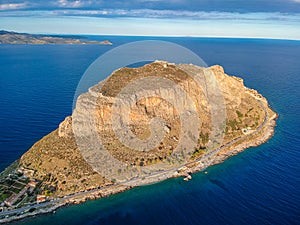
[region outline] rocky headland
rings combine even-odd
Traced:
[[[86,40],[82,37],[78,37],[74,36],[73,37],[69,36],[62,36],[35,34],[20,33],[1,30],[0,33],[0,44],[93,44],[108,45],[112,45],[111,41],[106,40],[102,41]]]
[[[161,61],[157,61],[139,68],[122,68],[116,71],[105,80],[90,88],[88,92],[79,96],[73,115],[66,117],[56,130],[44,137],[30,148],[10,170],[24,169],[29,180],[34,180],[39,183],[36,194],[45,196],[44,200],[61,205],[72,203],[77,203],[90,199],[98,198],[126,190],[135,186],[156,182],[173,177],[184,176],[186,180],[192,179],[191,174],[203,170],[209,166],[219,163],[249,147],[257,146],[267,141],[273,134],[277,115],[270,107],[266,99],[255,90],[245,87],[242,78],[227,75],[221,66],[214,66],[207,68],[184,64],[177,65]],[[101,140],[101,146],[110,155],[105,158],[98,156],[94,149],[98,142],[91,138],[92,134]],[[163,119],[164,123],[152,124],[148,122],[158,117]],[[188,120],[182,120],[182,110],[187,110]],[[127,103],[117,104],[120,99],[128,99]],[[208,74],[213,74],[214,80],[208,79]],[[162,138],[158,142],[155,138],[162,134]],[[123,110],[129,106],[129,112]],[[165,79],[173,81],[164,83]],[[129,100],[134,102],[131,106]]]

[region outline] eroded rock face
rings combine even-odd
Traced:
[[[223,127],[216,128],[217,135],[225,134],[220,145],[244,134],[242,129],[253,130],[263,122],[265,113],[257,99],[258,97],[266,102],[264,98],[256,92],[245,87],[242,79],[226,75],[222,66],[213,66],[209,68],[203,68],[192,65],[177,65],[164,62],[155,62],[136,69],[124,68],[118,70],[104,81],[92,87],[78,98],[75,110],[72,116],[68,116],[59,126],[58,130],[45,137],[38,142],[26,153],[21,157],[21,165],[35,170],[35,177],[41,179],[50,173],[51,178],[48,184],[57,187],[59,195],[70,193],[110,183],[108,178],[94,171],[92,166],[83,157],[79,140],[87,140],[87,153],[93,156],[90,150],[91,146],[97,146],[99,138],[111,156],[129,166],[137,168],[156,164],[165,160],[179,148],[191,148],[190,161],[204,153],[211,143],[212,127],[215,121],[224,122]],[[218,107],[220,98],[214,91],[215,86],[219,88],[224,104],[225,115]],[[185,128],[181,116],[183,111],[188,111]],[[164,122],[157,121],[156,125],[150,122],[155,118],[162,118]],[[208,74],[214,72],[215,80],[208,79]],[[162,134],[165,136],[160,140],[155,139]],[[93,134],[96,138],[88,139]],[[192,135],[197,131],[199,136]],[[108,158],[105,163],[110,163]],[[186,129],[188,133],[184,133]]]
[[[189,65],[195,70],[186,72],[182,67],[171,64],[166,65],[166,62],[157,62],[135,69],[124,68],[117,71],[102,83],[90,88],[89,92],[79,97],[73,117],[75,116],[74,122],[79,126],[75,128],[77,135],[77,140],[83,140],[87,137],[92,136],[96,137],[89,140],[79,148],[84,149],[90,148],[86,153],[86,158],[95,158],[91,153],[91,146],[100,146],[97,142],[97,136],[101,139],[101,143],[113,158],[127,165],[136,166],[142,165],[147,166],[168,158],[175,151],[182,151],[189,148],[193,154],[194,149],[206,144],[199,137],[198,130],[201,129],[205,134],[209,133],[211,120],[210,109],[203,85],[206,81],[205,74],[202,68]],[[155,126],[150,122],[157,118],[164,119],[164,124]],[[92,123],[97,132],[90,132]],[[106,158],[105,161],[113,165],[113,160]],[[187,112],[188,119],[184,119],[184,112]],[[197,75],[199,80],[198,82],[192,77]],[[87,121],[91,124],[83,124]],[[127,122],[125,118],[127,113]]]
[[[66,117],[64,121],[59,124],[58,132],[58,136],[64,138],[69,138],[73,136],[72,123],[72,118],[73,117],[70,116]]]

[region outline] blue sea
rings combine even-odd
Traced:
[[[138,40],[162,40],[174,42],[194,51],[209,65],[219,64],[223,66],[226,72],[243,78],[246,86],[256,89],[268,99],[271,106],[279,115],[274,136],[266,143],[258,147],[248,149],[242,153],[207,169],[207,174],[202,172],[195,174],[190,182],[184,182],[181,178],[168,180],[152,185],[140,187],[109,197],[59,209],[56,213],[27,219],[13,223],[14,224],[136,224],[179,224],[286,224],[300,224],[300,90],[300,41],[249,39],[193,38],[174,38],[101,36],[92,37],[100,40],[107,39],[113,42],[114,46],[76,45],[0,45],[0,169],[2,170],[19,157],[37,141],[56,128],[63,119],[72,113],[73,98],[78,82],[89,65],[98,57],[116,46]]]

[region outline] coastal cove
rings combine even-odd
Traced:
[[[268,99],[270,104],[280,116],[274,137],[267,143],[259,147],[249,149],[230,159],[221,164],[208,169],[208,174],[199,173],[193,176],[193,180],[187,183],[183,183],[182,179],[174,179],[146,187],[136,188],[132,190],[106,198],[58,210],[56,214],[20,221],[20,223],[44,223],[47,218],[54,221],[57,216],[63,217],[72,222],[80,224],[84,221],[91,224],[102,222],[117,223],[124,220],[136,224],[148,224],[162,222],[174,223],[180,221],[186,224],[194,224],[206,221],[211,224],[223,221],[234,222],[229,219],[236,215],[236,223],[257,222],[264,223],[278,216],[291,223],[296,219],[299,206],[299,192],[296,188],[298,182],[294,175],[300,169],[296,166],[299,161],[299,154],[296,150],[299,140],[296,114],[299,110],[297,103],[299,80],[299,68],[296,59],[299,54],[299,42],[262,40],[169,38],[168,41],[174,41],[192,49],[200,55],[209,65],[222,64],[226,69],[227,73],[241,76],[245,81],[246,86],[256,89]],[[1,56],[11,60],[0,70],[11,77],[0,76],[3,80],[1,89],[4,103],[1,110],[6,118],[4,124],[7,128],[1,136],[1,157],[3,168],[25,151],[34,142],[57,126],[66,115],[70,114],[71,106],[66,104],[71,99],[77,83],[80,77],[88,65],[102,52],[109,50],[109,46],[92,47],[88,46],[38,46],[16,46],[0,46],[6,50],[1,52]],[[14,71],[12,64],[14,57],[23,57],[23,65],[27,70]],[[132,37],[111,37],[115,44],[119,38],[119,43],[139,39]],[[290,197],[285,196],[280,182],[284,182]],[[30,66],[25,63],[35,58],[39,60],[40,64],[34,63]],[[78,210],[83,213],[81,219],[71,216]],[[255,198],[266,198],[262,202],[256,203]],[[148,216],[155,214],[159,215],[153,220]],[[11,113],[15,108],[20,108],[20,112]],[[9,117],[13,118],[16,123],[11,125]],[[254,211],[260,218],[251,217]],[[16,83],[13,78],[21,80],[20,84]],[[32,127],[25,136],[25,129]],[[291,198],[296,202],[291,203],[287,202]],[[13,143],[9,140],[18,140],[22,141]],[[66,62],[61,62],[63,54]],[[44,96],[39,100],[34,100],[39,96]],[[280,222],[278,217],[273,223]],[[40,66],[50,70],[41,70]],[[290,145],[287,152],[286,144]],[[65,81],[71,81],[67,86]],[[30,88],[30,95],[26,94]],[[278,51],[282,54],[273,54]],[[22,59],[17,62],[22,64]],[[261,207],[256,206],[263,203]],[[284,72],[285,76],[280,77]],[[23,114],[27,119],[22,118]],[[262,59],[266,60],[263,64]]]

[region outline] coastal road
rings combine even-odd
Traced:
[[[97,189],[89,190],[91,191],[80,192],[60,198],[45,202],[37,204],[29,205],[25,207],[0,212],[0,217],[10,216],[9,215],[25,213],[31,209],[39,209],[47,207],[56,205],[58,203],[63,203],[78,197],[83,197],[91,195],[103,190],[122,185],[129,185],[134,182],[143,181],[151,177],[158,176],[160,177],[165,174],[169,174],[177,171],[181,168],[185,166],[191,165],[191,164],[211,159],[210,162],[214,160],[212,157],[224,148],[229,146],[248,137],[256,134],[261,131],[266,124],[269,119],[268,111],[267,110],[260,99],[256,99],[260,102],[261,107],[264,111],[265,115],[264,121],[256,128],[256,130],[248,134],[238,137],[216,149],[195,160],[195,161],[184,164],[178,167],[167,170],[158,171],[142,178],[141,177],[137,177],[130,180],[103,187]],[[208,164],[206,167],[210,165]],[[1,224],[1,218],[0,221]]]

